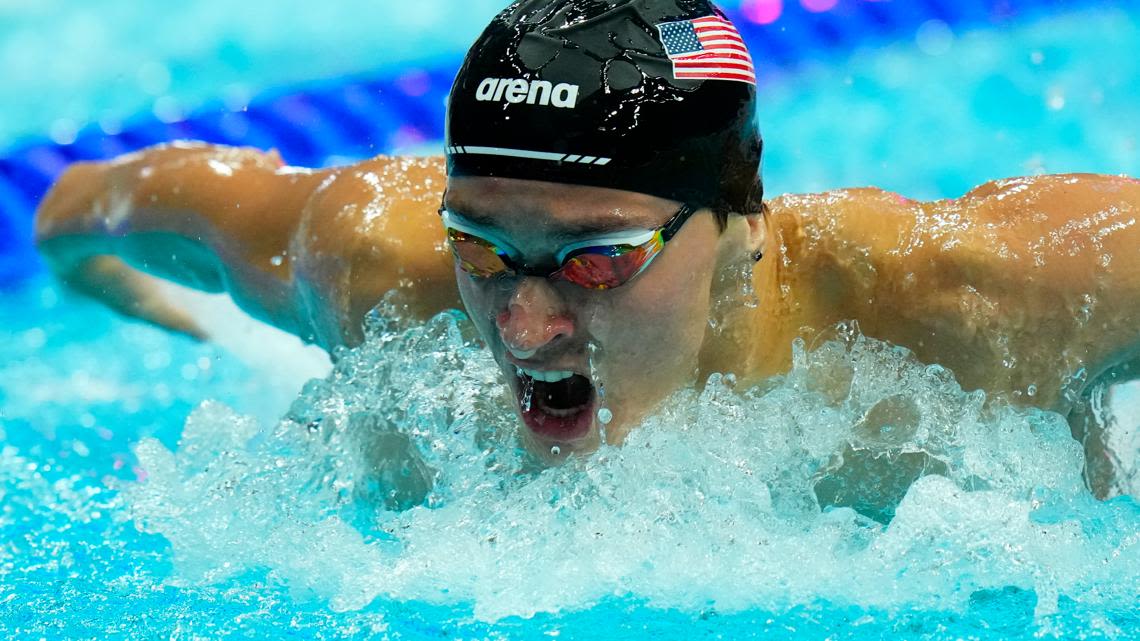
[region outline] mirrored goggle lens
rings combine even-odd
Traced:
[[[554,278],[571,282],[582,287],[593,289],[608,289],[623,285],[642,271],[661,249],[662,244],[659,233],[652,241],[638,246],[622,245],[582,249],[567,259],[560,270],[554,274]]]
[[[448,228],[448,239],[454,254],[459,262],[460,267],[464,272],[481,277],[491,277],[506,272],[510,270],[499,251],[494,245],[484,239],[454,229]]]

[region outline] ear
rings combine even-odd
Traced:
[[[769,232],[766,207],[762,207],[761,211],[740,216],[742,217],[747,226],[747,250],[750,256],[756,256],[761,254],[764,250],[766,246]]]
[[[768,237],[766,218],[763,213],[758,212],[751,214],[728,213],[725,229],[721,232],[717,261],[719,270],[724,277],[740,273],[740,268],[745,268],[750,272],[752,267],[757,261],[756,253],[763,250]]]

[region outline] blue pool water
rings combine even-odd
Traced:
[[[0,5],[0,67],[5,73],[5,117],[0,124],[0,148],[46,134],[63,141],[88,122],[97,122],[115,131],[141,113],[152,112],[170,117],[190,112],[215,99],[237,107],[264,91],[291,84],[360,73],[391,72],[439,64],[461,54],[503,4],[497,0],[471,0],[459,3],[436,0],[417,1],[414,12],[390,3],[347,1],[320,7],[298,0],[247,0],[240,3],[212,0],[170,4],[146,0],[56,0],[41,2],[5,2]]]
[[[0,294],[0,467],[0,634],[14,638],[393,638],[707,638],[874,639],[1140,638],[1140,505],[1128,495],[1098,503],[1082,488],[1080,452],[1059,415],[1010,408],[959,389],[949,372],[917,363],[904,352],[844,329],[799,354],[792,373],[754,390],[715,380],[703,393],[683,392],[622,448],[546,472],[531,470],[513,447],[496,371],[463,322],[447,315],[421,327],[373,319],[372,341],[341,358],[334,372],[298,391],[302,378],[328,368],[296,345],[245,326],[219,328],[227,348],[198,344],[120,319],[61,290],[40,274]],[[1140,11],[1110,7],[1022,21],[1005,27],[946,33],[935,24],[916,36],[769,74],[761,116],[767,139],[766,180],[774,193],[875,183],[919,198],[955,195],[991,177],[1046,171],[1140,172]],[[862,505],[821,510],[813,486],[842,480],[832,457],[846,448],[852,461],[886,450],[890,471]],[[882,412],[910,416],[909,429],[885,441],[869,417]],[[816,381],[850,379],[845,396],[824,397]],[[941,471],[908,486],[914,466]],[[222,317],[213,302],[190,302]]]

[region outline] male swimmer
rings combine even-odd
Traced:
[[[42,253],[64,281],[119,310],[176,330],[201,335],[193,319],[162,297],[148,273],[212,292],[227,292],[250,314],[329,349],[361,341],[361,319],[390,290],[418,318],[463,305],[514,391],[523,441],[537,453],[585,451],[599,444],[599,398],[612,413],[604,438],[615,443],[675,390],[722,371],[752,382],[787,370],[794,338],[810,339],[843,320],[855,320],[866,335],[908,347],[923,361],[949,366],[963,385],[1068,414],[1082,384],[1126,367],[1140,356],[1140,181],[1122,177],[1083,175],[1045,176],[988,183],[959,199],[922,203],[871,187],[762,201],[754,67],[727,17],[705,0],[523,0],[499,14],[471,49],[450,93],[445,158],[377,158],[347,167],[311,171],[283,165],[276,153],[187,143],[157,147],[104,163],[78,163],[64,174],[39,208],[36,231]]]

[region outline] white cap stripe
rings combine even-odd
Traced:
[[[492,155],[540,160],[570,162],[586,164],[606,165],[613,159],[590,156],[572,155],[559,153],[480,146],[450,146],[448,152],[454,154],[473,154]]]

